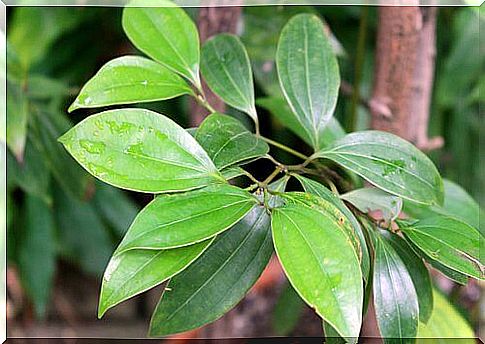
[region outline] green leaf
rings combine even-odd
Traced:
[[[331,146],[316,153],[314,157],[325,158],[329,159],[356,173],[379,188],[390,193],[417,203],[428,204],[443,204],[443,184],[439,172],[429,158],[411,144],[395,135],[389,133],[377,131],[363,131],[349,134],[338,140]]]
[[[427,324],[420,323],[418,328],[417,341],[418,344],[444,344],[452,342],[450,341],[466,344],[471,344],[476,343],[475,334],[473,330],[467,322],[453,306],[448,301],[441,293],[435,289],[433,290],[434,306],[433,311]]]
[[[97,276],[101,276],[105,267],[114,248],[107,229],[92,204],[82,201],[70,196],[57,186],[54,195],[54,214],[56,218],[56,223],[59,230],[59,247],[61,254],[77,264],[86,272]]]
[[[400,226],[406,237],[422,250],[428,257],[441,263],[449,268],[475,278],[483,278],[483,273],[484,267],[480,255],[480,243],[481,235],[477,230],[464,222],[451,217],[437,215],[437,216],[427,218],[414,223]]]
[[[259,98],[256,100],[256,104],[273,114],[279,121],[283,125],[292,131],[309,145],[312,146],[312,139],[300,124],[285,100],[277,97],[269,97],[265,98]],[[324,148],[345,135],[345,132],[338,120],[332,117],[324,128],[319,132],[320,144],[320,148]]]
[[[461,187],[457,184],[449,180],[443,179],[444,184],[445,196],[443,207],[446,212],[451,215],[466,222],[477,229],[480,228],[479,223],[479,213],[480,211],[478,203]]]
[[[7,104],[8,102],[6,117],[6,133],[7,145],[18,161],[22,161],[23,159],[27,136],[27,127],[29,115],[29,103],[27,98],[23,92],[20,84],[9,82],[7,85]]]
[[[250,132],[236,119],[223,114],[215,113],[207,117],[201,124],[196,133],[195,138],[205,150],[216,166],[219,170],[223,169],[231,165],[262,157],[269,152],[269,147],[265,142]]]
[[[170,99],[185,94],[192,94],[193,92],[186,82],[178,75],[156,62],[139,56],[124,56],[113,60],[104,65],[93,78],[88,81],[81,90],[80,93],[68,110],[70,112],[80,108],[92,108],[123,104],[129,104],[156,101]]]
[[[198,87],[200,87],[199,66],[200,55],[199,46],[199,38],[197,28],[185,11],[177,7],[174,3],[164,0],[156,1],[152,1],[155,7],[142,7],[149,6],[151,2],[142,0],[136,0],[130,2],[124,10],[122,21],[123,28],[127,36],[136,47],[147,55],[175,72],[180,74],[188,79]]]
[[[49,100],[54,98],[65,97],[70,96],[70,92],[69,87],[66,83],[58,79],[50,78],[40,74],[35,74],[28,77],[28,83],[26,92],[29,98],[35,100]]]
[[[22,239],[18,241],[19,245],[18,250],[18,268],[23,287],[33,302],[37,316],[42,317],[45,315],[49,301],[55,272],[56,262],[55,231],[51,210],[42,199],[27,194],[26,198],[25,213],[25,224]]]
[[[352,246],[360,262],[362,256],[362,252],[359,241],[355,234],[350,221],[339,209],[330,202],[318,196],[312,194],[299,192],[289,192],[280,196],[280,198],[284,199],[287,204],[298,204],[317,210],[327,217],[333,220],[334,224],[347,236],[349,242]]]
[[[272,328],[277,336],[288,336],[295,329],[302,314],[305,308],[305,304],[290,283],[286,283],[274,307],[272,315]]]
[[[315,181],[299,175],[295,175],[295,176],[301,184],[306,192],[318,196],[334,205],[349,221],[354,231],[347,233],[355,249],[358,254],[364,279],[367,283],[370,270],[370,263],[369,254],[364,234],[358,220],[357,220],[353,214],[345,205],[339,197],[321,184]],[[358,246],[356,243],[358,240]]]
[[[52,201],[49,191],[49,187],[50,175],[48,167],[43,156],[31,139],[28,139],[25,150],[25,158],[23,163],[19,163],[10,152],[7,152],[7,161],[8,177],[25,192],[41,199],[49,205]]]
[[[75,28],[84,17],[80,15],[73,15],[72,9],[68,8],[61,8],[35,7],[19,7],[18,10],[14,11],[9,19],[9,29],[8,40],[18,53],[19,58],[22,65],[25,69],[28,69],[47,56],[50,48],[62,35]]]
[[[440,272],[445,276],[455,282],[462,285],[467,285],[469,277],[457,271],[447,267],[436,260],[432,259],[411,241],[408,238],[404,237],[406,242],[413,250],[417,254],[422,258],[426,260],[433,268]]]
[[[438,270],[440,272],[448,278],[453,281],[457,283],[462,285],[466,285],[468,282],[469,277],[455,270],[451,269],[435,260],[431,259],[424,254],[423,255],[434,269]]]
[[[403,343],[413,343],[417,333],[419,312],[417,295],[411,278],[403,262],[394,250],[380,235],[376,234],[376,240],[373,283],[373,291],[374,303],[377,321],[380,332],[385,342],[391,343],[397,339]]]
[[[114,230],[120,237],[124,235],[136,216],[139,210],[139,206],[122,191],[100,182],[97,182],[95,186],[96,189],[95,194],[93,199],[94,205],[102,217]]]
[[[419,310],[419,320],[424,323],[428,321],[431,315],[433,308],[433,296],[431,279],[428,271],[421,258],[415,253],[413,248],[402,238],[397,235],[391,234],[393,235],[387,235],[386,238],[399,256],[407,269],[412,280],[418,298]]]
[[[402,208],[402,199],[399,198],[377,188],[362,188],[354,190],[342,195],[341,198],[349,202],[362,212],[367,213],[373,211],[380,210],[384,219],[387,221],[392,221],[396,219],[400,213]]]
[[[245,171],[240,167],[236,166],[232,166],[221,170],[221,172],[222,176],[227,180],[229,181],[230,180],[240,176],[245,175]]]
[[[119,187],[131,190],[151,193],[182,191],[198,188],[225,180],[220,175],[208,155],[192,136],[174,122],[163,115],[144,109],[120,109],[103,112],[89,117],[78,124],[59,139],[74,158],[89,172],[104,182]]]
[[[219,34],[206,41],[202,47],[201,66],[201,72],[207,84],[213,92],[219,96],[225,103],[249,115],[257,125],[258,119],[255,107],[253,77],[250,62],[245,47],[237,36],[229,34]]]
[[[321,147],[321,132],[326,126],[333,114],[337,101],[340,82],[340,76],[337,61],[328,38],[324,31],[324,27],[318,16],[307,14],[301,14],[292,18],[283,29],[279,40],[276,59],[278,74],[282,90],[298,123],[299,130],[303,130],[307,133],[307,137],[311,139],[312,146],[317,150]]]
[[[322,325],[325,338],[325,343],[330,344],[355,344],[357,343],[359,338],[342,338],[338,333],[330,324],[323,320]]]
[[[269,261],[273,250],[271,241],[270,218],[263,207],[256,207],[231,229],[216,238],[214,242],[202,255],[196,262],[169,282],[169,289],[166,289],[152,317],[149,331],[151,336],[161,336],[185,331],[196,328],[216,320],[236,305],[253,285],[261,274]]]
[[[209,239],[200,243],[180,248],[165,250],[131,250],[112,257],[105,271],[102,284],[98,310],[98,317],[100,318],[105,314],[107,310],[128,299],[152,288],[167,280],[187,267],[200,256],[213,240]]]
[[[236,187],[228,185],[218,185],[199,190],[180,194],[158,196],[141,211],[129,229],[125,237],[117,250],[117,254],[132,249],[164,249],[180,247],[199,242],[212,237],[228,229],[242,218],[259,201],[249,193]]]
[[[348,238],[333,219],[324,215],[319,211],[300,204],[293,204],[273,209],[272,218],[273,239],[277,254],[289,280],[299,294],[324,320],[328,322],[344,337],[358,337],[362,319],[363,286],[361,273],[358,258]]]
[[[31,131],[33,136],[32,140],[36,142],[36,144],[52,175],[61,187],[70,195],[82,200],[85,196],[88,183],[92,181],[91,177],[84,171],[59,143],[56,139],[66,130],[70,127],[70,122],[66,120],[65,115],[58,112],[40,111],[35,113],[34,125]]]
[[[451,181],[443,178],[444,186],[444,203],[442,207],[436,206],[425,206],[409,202],[404,202],[404,209],[407,214],[418,219],[423,219],[434,216],[438,214],[454,217],[465,222],[478,229],[482,235],[485,235],[484,229],[479,226],[479,217],[480,209],[478,204],[463,188]]]

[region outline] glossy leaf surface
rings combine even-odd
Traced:
[[[131,250],[112,257],[105,271],[103,279],[99,302],[98,317],[102,317],[107,310],[124,301],[156,286],[183,270],[199,257],[202,252],[210,245],[213,239],[209,239],[200,243],[180,248],[165,250]]]
[[[129,7],[124,8],[122,23],[124,31],[133,44],[140,50],[153,59],[159,62],[168,68],[180,74],[188,79],[200,87],[199,68],[200,53],[199,48],[199,38],[197,28],[193,22],[183,9],[176,7],[172,2],[164,0],[150,1],[137,0],[130,2]],[[143,7],[151,4],[157,7]]]
[[[217,237],[214,242],[202,255],[197,261],[179,275],[175,276],[169,283],[169,288],[164,293],[153,315],[150,328],[150,336],[160,336],[181,332],[196,328],[213,321],[219,318],[237,304],[256,281],[266,266],[273,251],[272,247],[270,225],[270,219],[264,208],[256,207],[231,229]]]
[[[313,147],[317,150],[321,147],[320,133],[332,117],[337,101],[340,79],[337,61],[328,38],[325,33],[323,24],[317,16],[308,14],[301,14],[292,18],[283,28],[278,45],[276,60],[280,85],[287,101],[298,123],[299,131],[305,131],[307,136],[311,141]]]
[[[376,234],[375,258],[373,280],[373,295],[377,321],[380,332],[385,342],[391,343],[397,340],[402,343],[413,343],[417,333],[419,312],[417,295],[411,278],[403,262],[391,246],[382,238]]]
[[[211,38],[205,42],[202,49],[201,64],[201,72],[207,84],[215,94],[216,94],[227,104],[239,110],[248,114],[257,124],[258,120],[255,107],[253,77],[250,62],[246,50],[238,37],[230,34],[220,34]]]
[[[324,186],[316,181],[310,179],[299,175],[295,175],[303,187],[306,192],[317,196],[331,203],[349,220],[354,232],[349,232],[349,237],[354,244],[352,245],[356,248],[356,252],[358,252],[354,237],[356,237],[359,243],[359,248],[361,253],[358,258],[361,260],[361,267],[364,278],[367,282],[370,268],[369,254],[363,231],[358,220],[357,220],[353,214],[345,205],[340,198]]]
[[[265,267],[271,255],[272,251],[269,217],[263,207],[255,207],[244,218],[231,229],[217,237],[213,245],[191,266],[183,273],[173,278],[161,299],[152,319],[150,333],[155,336],[182,331],[186,329],[194,328],[217,319],[234,306],[245,294],[254,283]],[[288,178],[282,178],[269,185],[270,190],[284,192]],[[268,203],[273,207],[280,203],[278,197],[271,196]],[[207,308],[211,308],[211,312],[206,312]]]
[[[284,200],[286,204],[299,204],[318,211],[333,221],[334,225],[338,227],[347,237],[355,252],[360,261],[362,254],[360,243],[354,232],[349,219],[335,206],[330,202],[315,195],[307,193],[297,192],[289,192],[279,196]]]
[[[317,152],[314,156],[332,160],[362,177],[381,189],[390,193],[415,202],[425,204],[443,204],[443,184],[439,173],[430,159],[410,143],[392,134],[378,131],[363,131],[349,134],[337,141],[329,147]]]
[[[426,323],[430,318],[433,307],[433,297],[432,282],[428,271],[422,259],[416,254],[411,246],[407,244],[406,240],[396,235],[393,234],[386,236],[386,238],[399,256],[407,269],[412,280],[418,298],[419,310],[419,317],[420,321]]]
[[[223,181],[216,168],[207,154],[194,138],[174,122],[163,115],[144,109],[121,109],[103,112],[89,117],[78,124],[59,139],[74,158],[89,172],[104,182],[126,189],[145,192],[168,192],[190,190]]]
[[[214,236],[229,228],[243,217],[258,201],[255,197],[243,190],[229,185],[220,185],[180,194],[158,196],[141,211],[131,226],[117,250],[118,253],[134,249],[165,249],[179,247],[199,242]]]
[[[101,68],[94,77],[89,80],[83,87],[74,102],[69,108],[69,112],[73,111],[80,108],[91,108],[122,104],[130,104],[163,100],[173,98],[185,94],[191,94],[192,90],[188,85],[180,76],[156,62],[140,56],[124,56],[110,61]]]
[[[349,202],[362,212],[366,213],[377,210],[381,211],[383,218],[387,221],[392,221],[397,218],[401,211],[402,207],[402,200],[398,197],[392,195],[386,192],[376,188],[362,188],[354,190],[342,195],[341,198]]]
[[[269,152],[269,148],[267,144],[246,129],[243,124],[236,119],[223,114],[215,113],[209,116],[205,119],[197,130],[195,138],[205,150],[216,166],[220,170],[231,165],[252,159],[261,157]]]
[[[362,318],[361,311],[363,296],[362,274],[360,270],[358,258],[346,235],[340,229],[332,218],[325,216],[319,211],[300,204],[294,204],[273,209],[272,221],[273,239],[278,257],[292,285],[302,298],[324,319],[331,324],[343,337],[358,337]]]
[[[409,240],[410,240],[424,252],[430,259],[435,260],[451,269],[456,270],[471,277],[479,278],[483,278],[484,265],[481,260],[480,253],[480,245],[481,235],[476,229],[461,221],[451,217],[437,215],[435,216],[420,220],[416,223],[404,226],[401,229]]]

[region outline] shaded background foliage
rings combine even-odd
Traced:
[[[9,331],[23,335],[40,320],[68,328],[81,329],[95,319],[95,307],[102,273],[112,252],[139,209],[150,200],[147,196],[123,192],[95,180],[82,170],[57,142],[57,138],[74,124],[98,110],[78,111],[68,116],[66,109],[84,83],[106,62],[115,57],[135,52],[121,30],[121,8],[61,8],[19,7],[8,11],[8,113],[16,111],[15,122],[10,122],[7,137],[9,143],[7,184],[8,190],[8,245]],[[459,183],[482,205],[485,176],[480,168],[480,147],[484,123],[480,107],[484,100],[480,90],[484,86],[485,37],[478,35],[479,25],[485,21],[485,15],[481,10],[469,8],[442,8],[438,12],[436,70],[429,126],[429,136],[442,136],[445,143],[443,147],[430,153],[443,176]],[[341,76],[346,85],[360,90],[361,101],[346,92],[339,99],[335,115],[347,131],[369,128],[370,116],[366,102],[372,95],[377,14],[376,8],[326,6],[322,7],[281,6],[273,7],[243,8],[237,31],[248,50],[253,66],[256,84],[256,97],[278,97],[280,92],[273,61],[280,31],[289,18],[297,13],[311,12],[320,14],[332,31],[334,48],[338,53]],[[298,301],[291,287],[281,286],[281,298],[271,303],[273,334],[292,334],[305,307]],[[478,287],[473,281],[467,288],[447,284],[441,285],[464,315],[476,328],[479,322]],[[187,97],[141,106],[169,115],[185,128],[194,124],[192,105]],[[288,130],[262,106],[260,110],[262,132],[290,145],[309,151],[305,143]],[[118,322],[147,318],[153,305],[150,295],[139,297],[101,323],[116,327]],[[357,44],[363,17],[367,22],[367,37],[361,50]],[[265,175],[270,169],[260,164],[254,174]],[[239,115],[236,109],[227,110],[249,125],[247,117]],[[293,158],[280,152],[279,159],[290,162]],[[79,309],[80,300],[86,301],[86,309]],[[188,9],[195,20],[198,9]],[[73,279],[86,288],[73,285]],[[144,335],[143,329],[135,333]],[[361,76],[356,78],[356,68]]]

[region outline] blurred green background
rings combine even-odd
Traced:
[[[9,331],[24,334],[20,329],[41,321],[45,324],[62,322],[70,326],[95,321],[96,299],[102,273],[112,252],[140,208],[151,199],[146,196],[126,193],[94,180],[65,152],[56,139],[74,124],[98,110],[84,110],[68,115],[67,108],[85,82],[105,63],[115,57],[137,53],[124,35],[121,26],[121,8],[91,8],[19,7],[9,8],[7,25],[7,140],[9,149],[7,165],[8,285],[8,309]],[[484,94],[479,92],[485,86],[484,63],[485,35],[479,35],[479,26],[485,22],[485,12],[475,8],[441,8],[438,15],[436,73],[429,127],[430,136],[442,136],[445,141],[444,147],[429,154],[444,176],[460,184],[482,205],[485,176],[480,160],[483,155],[480,151],[485,123],[480,107],[484,101]],[[280,93],[273,62],[280,29],[292,15],[302,12],[318,12],[332,30],[334,48],[338,51],[342,80],[358,89],[364,99],[371,98],[377,17],[377,8],[328,6],[322,7],[272,6],[243,9],[238,33],[247,47],[254,68],[257,97],[276,96]],[[368,129],[370,117],[367,109],[360,105],[354,108],[351,97],[341,95],[335,114],[344,128]],[[453,301],[476,328],[479,321],[478,312],[479,286],[464,287],[445,286]],[[264,109],[259,109],[263,134],[305,150],[304,143],[286,129]],[[144,106],[166,114],[186,128],[190,122],[189,99],[183,98]],[[125,319],[145,319],[150,312],[145,309],[151,304],[148,296],[123,315]],[[367,36],[362,50],[358,52],[359,25],[365,10],[368,19]],[[286,333],[296,320],[277,313],[282,320],[278,322]],[[362,65],[362,76],[358,83],[354,79],[356,65]],[[196,19],[198,9],[188,9],[189,13]],[[85,302],[87,310],[82,311],[78,305]],[[292,157],[283,155],[279,159],[290,161]],[[259,173],[266,173],[264,165]]]

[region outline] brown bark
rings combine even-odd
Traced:
[[[434,73],[436,8],[403,7],[381,7],[379,11],[379,24],[377,38],[377,45],[374,89],[371,101],[372,128],[390,132],[400,136],[412,142],[422,149],[426,150],[438,148],[442,143],[442,138],[428,139],[427,132]]]
[[[232,33],[236,33],[239,20],[241,13],[241,7],[234,6],[226,7],[211,7],[213,4],[213,0],[209,0],[202,3],[208,7],[200,7],[198,19],[198,26],[201,42],[203,42],[212,36],[219,33],[225,32]],[[203,120],[208,113],[208,111],[193,100],[191,100],[190,109],[190,121],[192,126],[198,126]],[[207,100],[216,111],[225,112],[225,105],[207,86],[203,81],[202,86]],[[222,5],[221,1],[217,1],[217,5]],[[233,1],[227,4],[234,4],[234,1]]]
[[[428,139],[428,134],[427,130],[428,126],[433,87],[434,74],[435,70],[436,46],[436,26],[437,8],[422,8],[423,24],[419,37],[416,66],[413,81],[413,91],[412,100],[410,106],[410,112],[411,116],[415,116],[415,120],[410,122],[411,127],[410,129],[412,137],[411,141],[415,143],[420,149],[427,150],[431,150],[439,148],[443,145],[443,139],[439,137]]]

